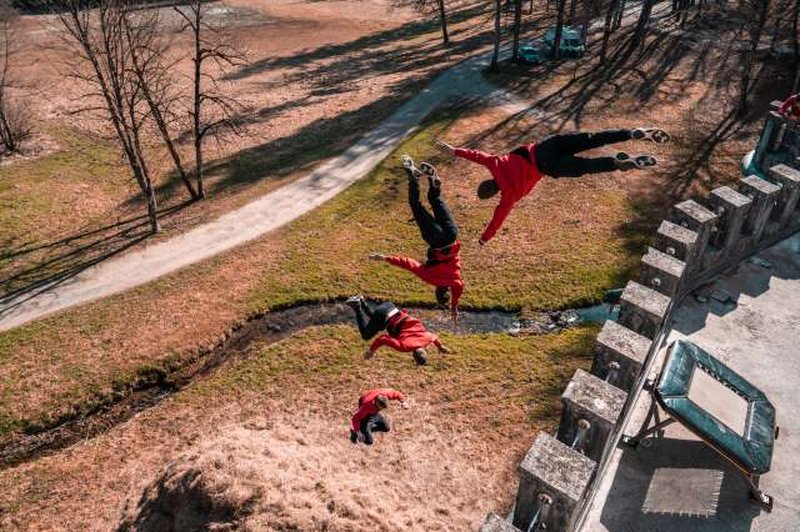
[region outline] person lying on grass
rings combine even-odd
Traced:
[[[501,200],[478,242],[483,245],[494,237],[515,204],[531,191],[543,174],[556,178],[565,177],[578,177],[588,174],[609,172],[617,170],[626,171],[645,168],[657,164],[657,160],[651,155],[632,156],[625,152],[619,152],[613,157],[598,157],[594,158],[578,157],[577,153],[611,144],[632,140],[648,140],[660,144],[670,141],[670,135],[661,129],[649,128],[637,128],[601,131],[597,133],[576,133],[551,135],[540,141],[521,146],[506,154],[496,155],[470,149],[456,148],[442,141],[437,141],[438,148],[449,155],[463,158],[482,165],[490,171],[493,178],[480,183],[477,192],[478,198],[487,199],[501,192]]]
[[[350,439],[352,443],[362,442],[367,445],[372,445],[374,441],[373,432],[390,432],[390,423],[380,412],[387,408],[390,400],[398,400],[402,408],[407,409],[408,405],[402,393],[393,389],[387,388],[383,389],[372,389],[361,395],[358,401],[358,409],[351,418]]]
[[[410,316],[406,311],[399,309],[392,302],[385,302],[372,307],[360,294],[349,298],[346,303],[354,309],[359,330],[363,339],[368,340],[372,338],[379,332],[385,329],[387,332],[377,337],[365,351],[364,358],[368,359],[373,357],[376,351],[382,346],[386,346],[401,352],[411,352],[416,363],[421,366],[427,364],[427,355],[425,348],[432,344],[436,346],[441,354],[451,352],[441,342],[436,334],[428,332],[421,321]]]
[[[795,121],[800,121],[800,94],[793,94],[786,99],[778,108],[778,113],[790,120]]]
[[[464,290],[464,282],[461,275],[460,246],[457,226],[450,210],[442,197],[441,190],[441,180],[433,166],[425,162],[420,165],[421,169],[416,168],[412,159],[407,155],[402,155],[402,162],[408,174],[408,200],[415,221],[420,231],[422,238],[428,246],[427,259],[424,263],[405,257],[373,253],[369,259],[386,262],[409,271],[425,282],[435,286],[435,296],[439,305],[446,307],[449,303],[453,322],[457,321],[459,300]],[[431,208],[430,213],[420,201],[420,190],[419,179],[423,174],[427,175],[429,184],[427,198]]]

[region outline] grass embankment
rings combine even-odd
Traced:
[[[220,256],[125,293],[64,312],[0,335],[0,431],[17,430],[25,426],[45,424],[108,399],[145,371],[187,359],[195,347],[213,344],[225,330],[255,311],[298,302],[362,292],[377,298],[393,298],[398,304],[432,303],[432,290],[401,270],[365,260],[369,251],[396,252],[421,257],[425,249],[406,205],[406,180],[396,162],[399,154],[409,152],[421,160],[430,154],[430,141],[437,136],[456,138],[479,131],[498,120],[490,111],[454,118],[450,112],[437,115],[374,172],[329,203],[276,232]],[[463,259],[468,286],[462,304],[476,308],[544,309],[578,305],[599,299],[604,290],[617,284],[620,273],[633,261],[619,228],[629,216],[624,193],[612,179],[543,181],[530,198],[519,205],[501,234],[482,250],[476,242],[483,223],[490,217],[494,202],[479,204],[472,191],[485,174],[483,169],[464,161],[448,162],[434,159],[445,179],[445,193],[460,224],[464,246]],[[502,130],[486,144],[501,145]]]

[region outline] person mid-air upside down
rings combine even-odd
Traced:
[[[458,314],[458,302],[464,290],[464,282],[461,275],[460,244],[458,240],[458,229],[451,212],[444,200],[441,191],[441,181],[434,167],[427,163],[421,163],[421,170],[416,168],[412,159],[405,154],[402,159],[404,167],[408,173],[408,200],[415,221],[420,231],[422,238],[428,246],[427,259],[424,263],[406,257],[373,253],[370,259],[382,261],[409,271],[425,282],[435,286],[435,296],[438,303],[446,307],[449,301],[452,319],[456,321]],[[427,175],[429,183],[427,197],[432,211],[430,213],[420,201],[420,188],[419,179],[423,174]]]
[[[661,129],[651,128],[609,130],[593,133],[588,132],[551,135],[540,141],[521,146],[506,154],[496,155],[470,149],[456,148],[444,142],[437,141],[439,147],[446,153],[478,163],[487,168],[493,178],[481,182],[477,191],[478,198],[487,199],[501,192],[501,200],[478,242],[483,245],[494,237],[515,204],[531,191],[544,174],[555,178],[568,177],[578,177],[589,174],[640,169],[656,165],[658,161],[651,155],[631,156],[625,152],[619,152],[613,157],[578,157],[578,153],[611,144],[632,140],[648,140],[660,144],[670,141],[670,135]]]

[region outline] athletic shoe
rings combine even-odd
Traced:
[[[362,304],[363,300],[364,299],[362,295],[356,295],[349,297],[344,303],[354,309],[358,307]]]
[[[637,128],[632,131],[632,138],[635,140],[649,140],[657,144],[663,144],[668,142],[671,140],[671,136],[664,130],[656,128]]]
[[[650,155],[641,155],[634,158],[634,160],[638,168],[644,168],[648,167],[655,166],[658,162],[656,158]]]
[[[615,156],[616,169],[620,170],[625,171],[637,169],[638,167],[637,163],[625,152],[618,152]]]
[[[404,168],[409,170],[415,168],[415,165],[413,160],[409,155],[403,154],[401,157],[402,164]]]
[[[418,350],[415,350],[412,354],[414,360],[418,366],[423,366],[427,364],[427,360],[425,356]]]
[[[428,176],[430,185],[437,188],[441,186],[441,179],[435,167],[427,162],[422,162],[420,165],[420,170],[423,174]]]

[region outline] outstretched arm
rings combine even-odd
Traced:
[[[424,265],[420,262],[406,257],[396,256],[387,256],[383,259],[388,263],[411,272],[417,274]]]
[[[454,154],[455,156],[486,166],[487,166],[494,160],[495,156],[481,151],[463,148],[454,148]]]
[[[483,233],[480,239],[480,244],[485,244],[494,237],[504,222],[513,207],[514,203],[510,201],[506,201],[502,198],[500,202],[496,207],[492,218]]]

